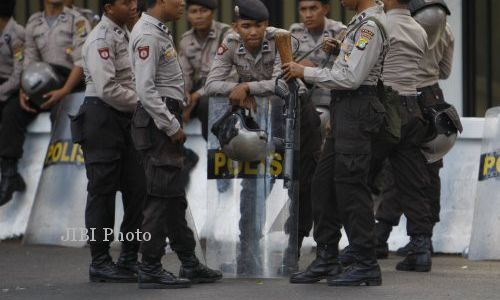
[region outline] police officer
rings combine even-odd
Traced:
[[[190,115],[196,115],[200,120],[202,124],[202,134],[206,141],[208,133],[208,98],[204,86],[214,57],[219,46],[230,29],[229,25],[218,22],[214,20],[214,11],[217,7],[217,1],[213,0],[187,0],[187,19],[192,28],[183,35],[180,44],[179,58],[184,76],[186,93],[189,97],[190,101],[189,106],[185,111],[185,121],[189,120]]]
[[[385,16],[381,2],[370,0],[347,0],[342,3],[357,13],[348,25],[347,35],[342,44],[339,56],[332,69],[325,69],[305,67],[296,63],[288,63],[283,66],[285,79],[296,78],[304,78],[306,82],[325,88],[332,89],[331,116],[332,134],[327,137],[323,152],[314,176],[312,188],[313,210],[315,226],[314,237],[318,245],[316,258],[305,272],[294,274],[291,278],[292,283],[311,283],[328,277],[328,285],[381,285],[381,271],[375,256],[373,203],[368,185],[368,174],[370,167],[372,150],[371,145],[383,122],[385,110],[377,95],[376,85],[381,75],[382,63],[388,42],[384,39]],[[349,241],[356,254],[356,261],[342,273],[338,258],[338,245],[341,223],[345,226]]]
[[[320,47],[324,41],[338,40],[342,40],[346,30],[346,26],[340,22],[325,18],[330,9],[329,0],[301,0],[299,3],[299,15],[302,23],[291,24],[290,31],[299,42],[299,48],[296,55],[298,57],[308,56],[300,64],[311,67],[326,67],[330,68],[333,64],[337,56],[333,53],[326,51]],[[329,89],[323,89],[313,86],[311,93],[311,98],[321,115],[320,114],[323,128],[329,117],[329,113],[328,109],[331,97]]]
[[[428,48],[427,35],[425,31],[411,16],[408,6],[409,0],[384,0],[385,8],[387,15],[387,24],[389,31],[390,48],[385,60],[383,74],[384,84],[397,93],[401,106],[398,108],[401,114],[401,135],[399,143],[393,143],[381,139],[376,141],[373,146],[374,152],[371,173],[376,174],[382,168],[384,160],[388,157],[392,167],[397,193],[394,197],[399,199],[402,211],[408,219],[407,232],[411,239],[414,250],[404,261],[398,264],[396,268],[403,271],[430,271],[431,267],[430,242],[432,231],[431,214],[427,205],[428,201],[425,191],[429,183],[429,177],[425,158],[420,150],[420,146],[424,140],[427,132],[427,127],[422,115],[417,99],[417,75],[421,60]],[[354,258],[346,253],[341,257],[342,265],[348,265]],[[380,223],[376,225],[377,238],[380,233],[384,223]],[[395,97],[388,94],[387,97]]]
[[[22,69],[25,34],[25,29],[13,19],[15,5],[15,1],[11,0],[3,1],[0,5],[0,77],[0,123],[2,118],[1,113],[7,102],[12,101],[18,101],[18,94]],[[0,202],[0,205],[5,204]]]
[[[100,19],[100,17],[91,10],[89,9],[78,7],[74,5],[74,0],[64,0],[64,2],[65,6],[71,9],[75,10],[87,19],[90,23],[92,27],[94,27],[99,23]]]
[[[136,87],[140,102],[134,114],[132,128],[132,137],[135,147],[142,153],[142,163],[146,173],[147,191],[142,228],[142,232],[149,232],[151,239],[141,243],[142,262],[139,269],[138,279],[140,288],[172,288],[189,287],[191,282],[214,282],[222,278],[221,272],[212,270],[201,264],[195,255],[196,242],[185,218],[186,209],[188,205],[185,194],[185,187],[178,182],[184,158],[182,149],[185,137],[182,127],[181,110],[185,97],[183,76],[172,36],[164,23],[177,20],[182,16],[184,5],[183,1],[175,0],[146,0],[147,12],[143,13],[131,34],[129,49],[136,80]],[[170,240],[172,249],[176,252],[182,264],[179,276],[185,278],[178,278],[162,268],[161,260],[166,243],[166,236]]]
[[[123,242],[120,256],[115,266],[109,253],[110,238],[106,236],[105,229],[114,228],[116,191],[121,190],[124,209],[124,218],[122,222],[121,231],[124,237],[130,232],[134,237],[141,226],[143,205],[145,194],[145,179],[143,170],[139,163],[139,156],[133,147],[130,135],[130,124],[138,99],[135,89],[128,52],[128,38],[124,26],[132,16],[131,0],[107,0],[102,2],[104,14],[100,22],[87,38],[82,50],[86,80],[85,100],[77,116],[73,118],[72,123],[74,142],[82,144],[88,180],[88,195],[85,216],[86,227],[94,236],[89,241],[92,259],[90,266],[89,275],[91,281],[130,282],[137,282],[137,255],[140,243],[136,239]]]
[[[26,28],[26,40],[24,54],[24,69],[34,62],[42,61],[50,64],[59,71],[61,77],[65,78],[65,82],[62,88],[50,92],[45,96],[46,102],[42,105],[41,110],[51,110],[51,119],[54,120],[58,105],[61,100],[75,89],[83,86],[83,74],[81,50],[86,37],[90,31],[90,26],[87,20],[77,12],[64,6],[62,0],[44,0],[44,11],[35,13],[29,18]],[[13,193],[24,189],[25,184],[17,170],[17,164],[23,153],[23,145],[27,126],[35,119],[39,112],[29,104],[29,99],[21,89],[20,94],[20,101],[10,101],[5,108],[4,117],[0,131],[0,156],[2,160],[2,177],[0,185],[0,202],[5,202],[11,199]]]
[[[228,96],[233,105],[252,107],[254,96],[268,96],[274,94],[276,78],[280,75],[281,61],[277,53],[274,35],[279,29],[268,27],[269,12],[263,3],[259,0],[251,1],[237,1],[237,17],[236,30],[238,34],[232,33],[227,36],[218,51],[208,77],[205,89],[209,95]],[[300,150],[299,224],[299,249],[303,238],[308,235],[311,228],[311,221],[306,209],[303,215],[300,210],[309,203],[310,179],[316,165],[316,158],[319,154],[321,143],[321,138],[319,129],[320,121],[311,102],[304,101],[302,105],[300,127]],[[255,196],[258,188],[256,180],[244,179],[242,185],[240,209],[241,213],[240,226],[240,253],[238,257],[238,274],[254,274],[259,272],[260,262],[258,241],[262,235],[263,224],[256,224],[258,219],[263,221],[264,206],[255,204]],[[235,65],[241,83],[227,82],[226,79]],[[297,257],[285,257],[286,268],[297,269]],[[290,252],[297,254],[296,250]]]
[[[181,40],[179,50],[179,60],[183,70],[185,85],[185,91],[190,104],[184,109],[183,118],[183,122],[188,122],[191,117],[196,117],[201,121],[202,133],[203,138],[207,141],[208,133],[208,99],[204,87],[206,79],[216,52],[223,39],[229,30],[230,26],[214,20],[214,12],[217,7],[217,1],[213,0],[191,0],[187,2],[187,19],[192,28],[184,34]],[[186,148],[185,153],[186,159],[183,174],[184,179],[187,185],[190,170],[195,166],[199,158],[197,154],[190,149]],[[224,182],[227,189],[227,181],[217,181],[219,187]]]
[[[443,34],[436,38],[436,45],[426,51],[420,63],[420,68],[416,71],[417,89],[420,94],[419,102],[422,109],[438,104],[445,103],[443,93],[439,86],[438,81],[441,79],[447,79],[451,73],[454,45],[454,38],[449,24],[445,24]],[[377,240],[381,248],[385,246],[393,226],[397,226],[403,211],[402,204],[398,197],[392,197],[384,199],[377,211],[376,216],[378,221],[377,226]],[[431,226],[433,227],[439,222],[441,185],[439,171],[443,166],[443,161],[441,160],[434,163],[426,165],[429,177],[429,183],[425,188],[425,198],[429,201]],[[448,16],[450,12],[444,1],[413,1],[409,4],[412,9],[412,15],[423,10],[443,10]],[[407,256],[409,251],[416,245],[411,240],[408,244],[397,251],[398,255]],[[429,240],[431,249],[432,251],[432,242]],[[429,45],[433,41],[429,39]],[[429,37],[432,33],[428,32]]]

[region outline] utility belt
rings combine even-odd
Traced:
[[[181,101],[179,100],[167,97],[162,97],[162,100],[165,104],[171,113],[176,114],[182,114],[182,112]],[[144,108],[141,102],[139,100],[138,104],[138,108]]]
[[[332,90],[332,98],[345,98],[349,97],[368,96],[378,96],[378,93],[377,86],[372,86],[364,85],[357,88],[359,89],[353,90]]]
[[[129,119],[131,119],[133,115],[133,113],[129,113],[120,111],[116,109],[112,106],[105,102],[101,99],[97,97],[85,97],[84,102],[84,104],[89,105],[99,105],[104,107],[112,111],[116,114],[122,117]]]
[[[442,90],[437,82],[436,84],[417,89],[417,90],[420,94],[418,98],[419,103],[422,109],[439,104],[441,104],[445,102]]]

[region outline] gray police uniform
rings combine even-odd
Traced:
[[[432,232],[432,225],[430,221],[430,212],[427,206],[427,197],[425,190],[429,182],[429,178],[425,160],[420,150],[420,146],[425,137],[427,129],[417,99],[417,73],[424,55],[428,48],[426,31],[412,18],[409,9],[393,9],[387,12],[387,27],[389,31],[390,48],[385,59],[383,74],[384,84],[390,87],[399,94],[401,103],[400,111],[402,121],[401,138],[398,144],[381,141],[376,141],[373,145],[373,164],[370,172],[376,175],[381,168],[385,159],[389,158],[397,192],[391,197],[383,200],[378,209],[376,217],[379,222],[384,222],[396,227],[391,217],[385,217],[386,207],[394,206],[391,202],[396,201],[408,219],[407,232],[409,236],[430,236]]]
[[[38,12],[32,15],[29,19],[26,28],[26,36],[24,55],[24,67],[29,66],[32,62],[42,61],[50,64],[55,67],[56,71],[61,77],[66,78],[74,66],[82,66],[82,59],[81,52],[83,44],[90,31],[90,26],[87,20],[77,12],[65,7],[56,19],[52,26],[49,26],[44,12]],[[3,125],[0,131],[0,157],[15,159],[21,158],[23,151],[23,145],[25,136],[26,128],[35,118],[37,114],[29,113],[20,108],[19,101],[10,101],[5,109]],[[51,118],[53,119],[57,110],[58,104],[51,109]],[[83,87],[83,80],[82,83],[77,89]]]
[[[313,211],[315,224],[314,237],[320,248],[337,249],[341,224],[345,226],[350,244],[360,257],[374,261],[374,226],[373,203],[368,185],[368,176],[372,151],[371,147],[372,141],[381,128],[385,110],[377,96],[376,86],[381,75],[382,64],[387,43],[384,39],[382,33],[375,22],[366,18],[371,17],[376,18],[384,26],[386,18],[380,3],[354,16],[347,29],[347,35],[342,44],[340,54],[331,69],[305,68],[304,73],[306,82],[322,88],[332,89],[331,116],[332,135],[326,138],[326,142],[313,179],[312,187]]]
[[[109,242],[105,241],[104,228],[114,228],[116,191],[121,191],[123,196],[124,216],[121,228],[122,234],[134,233],[139,229],[142,221],[142,210],[145,194],[145,178],[138,153],[133,146],[130,134],[130,126],[133,112],[137,106],[138,98],[135,88],[128,50],[128,37],[125,30],[104,15],[101,21],[89,35],[83,47],[84,70],[86,82],[85,100],[78,113],[72,120],[72,130],[74,142],[81,144],[84,156],[88,180],[88,194],[85,217],[85,221],[87,229],[96,228],[94,236],[95,240],[90,242],[90,246],[93,264],[99,264],[104,259],[109,259]],[[140,243],[134,240],[122,243],[122,255],[135,262]]]
[[[24,28],[20,25],[12,18],[11,18],[1,33],[0,40],[0,102],[5,103],[8,99],[17,94],[20,86],[20,78],[23,66],[24,53],[25,33]]]
[[[342,40],[346,30],[346,26],[340,22],[325,18],[325,26],[322,34],[316,39],[314,35],[309,32],[303,23],[296,23],[291,25],[290,30],[291,34],[299,41],[299,47],[296,56],[300,57],[309,52],[319,45],[323,43],[324,38],[334,38],[338,40]],[[328,54],[320,49],[313,52],[307,57],[312,63],[318,67],[327,68],[331,68],[337,56],[332,54]],[[328,107],[331,99],[330,90],[313,87],[312,91],[311,98],[316,106],[324,106]]]
[[[208,98],[204,86],[214,58],[218,48],[229,31],[231,26],[219,22],[213,21],[210,31],[206,40],[201,43],[196,37],[194,29],[189,30],[184,34],[180,43],[179,60],[181,64],[183,72],[185,84],[185,91],[190,94],[195,92],[199,93],[201,97],[196,108],[192,111],[200,120],[202,124],[202,134],[206,141],[208,134]]]
[[[151,233],[151,240],[142,242],[141,247],[142,257],[149,261],[159,262],[164,253],[165,241],[168,235],[172,248],[180,256],[187,253],[194,254],[195,244],[193,233],[187,224],[185,217],[187,203],[184,185],[178,181],[183,163],[183,146],[179,144],[174,144],[169,137],[175,134],[181,127],[181,106],[184,101],[184,81],[173,39],[167,27],[160,21],[143,12],[140,19],[132,31],[129,49],[136,81],[136,88],[140,102],[134,114],[132,125],[132,137],[135,147],[141,152],[143,167],[145,168],[147,193],[142,231]]]
[[[212,96],[228,96],[238,83],[229,82],[225,80],[235,65],[240,81],[249,84],[249,96],[269,96],[274,94],[276,78],[281,74],[281,61],[277,51],[274,35],[279,29],[268,27],[263,41],[261,50],[255,57],[247,51],[239,35],[235,33],[229,34],[220,47],[209,74],[205,88],[208,94]],[[300,131],[300,155],[299,222],[298,227],[300,239],[308,235],[312,227],[310,191],[311,178],[314,171],[321,146],[320,123],[319,118],[312,103],[303,99],[301,108]],[[241,192],[240,201],[241,218],[239,225],[240,229],[241,249],[238,266],[239,271],[251,273],[255,270],[251,263],[242,261],[258,254],[258,245],[250,244],[257,241],[262,235],[263,224],[254,224],[259,219],[263,221],[265,218],[258,218],[264,214],[265,207],[255,204],[257,185],[257,181],[245,178],[242,182],[243,188]],[[270,193],[271,188],[265,192]]]
[[[419,97],[420,106],[424,108],[445,102],[443,93],[437,81],[447,79],[451,73],[454,47],[454,38],[449,24],[447,24],[446,30],[437,45],[432,49],[426,51],[421,61],[419,70],[415,72],[418,92],[422,94]],[[443,159],[434,163],[426,165],[428,171],[429,181],[425,189],[426,199],[429,201],[428,206],[430,209],[430,217],[431,227],[440,221],[440,205],[441,183],[439,174],[440,170],[443,166]],[[400,218],[403,213],[402,204],[398,201],[390,198],[390,201],[384,201],[384,203],[377,212],[377,219],[396,226],[399,222]]]

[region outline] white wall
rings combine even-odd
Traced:
[[[463,68],[462,27],[462,0],[445,0],[451,11],[451,16],[449,16],[448,21],[452,27],[455,38],[455,47],[452,72],[449,79],[441,82],[440,84],[444,92],[446,101],[454,105],[462,116],[463,114]]]

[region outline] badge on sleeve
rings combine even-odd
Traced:
[[[221,44],[218,49],[217,51],[217,55],[223,55],[228,49],[228,47],[223,44]]]
[[[139,58],[143,60],[146,60],[149,56],[149,46],[145,46],[143,47],[138,47]]]
[[[356,43],[355,46],[360,50],[365,50],[365,49],[368,44],[368,40],[366,38],[362,37],[360,37]]]
[[[108,60],[110,56],[109,49],[110,48],[101,48],[97,50],[99,51],[98,52],[101,58],[105,60]]]
[[[24,57],[23,53],[24,49],[24,47],[20,44],[13,47],[14,56],[15,60],[19,62],[23,61]]]
[[[87,30],[85,25],[86,25],[85,21],[83,20],[79,20],[81,21],[77,21],[75,24],[77,35],[81,38],[83,38],[87,36]]]

